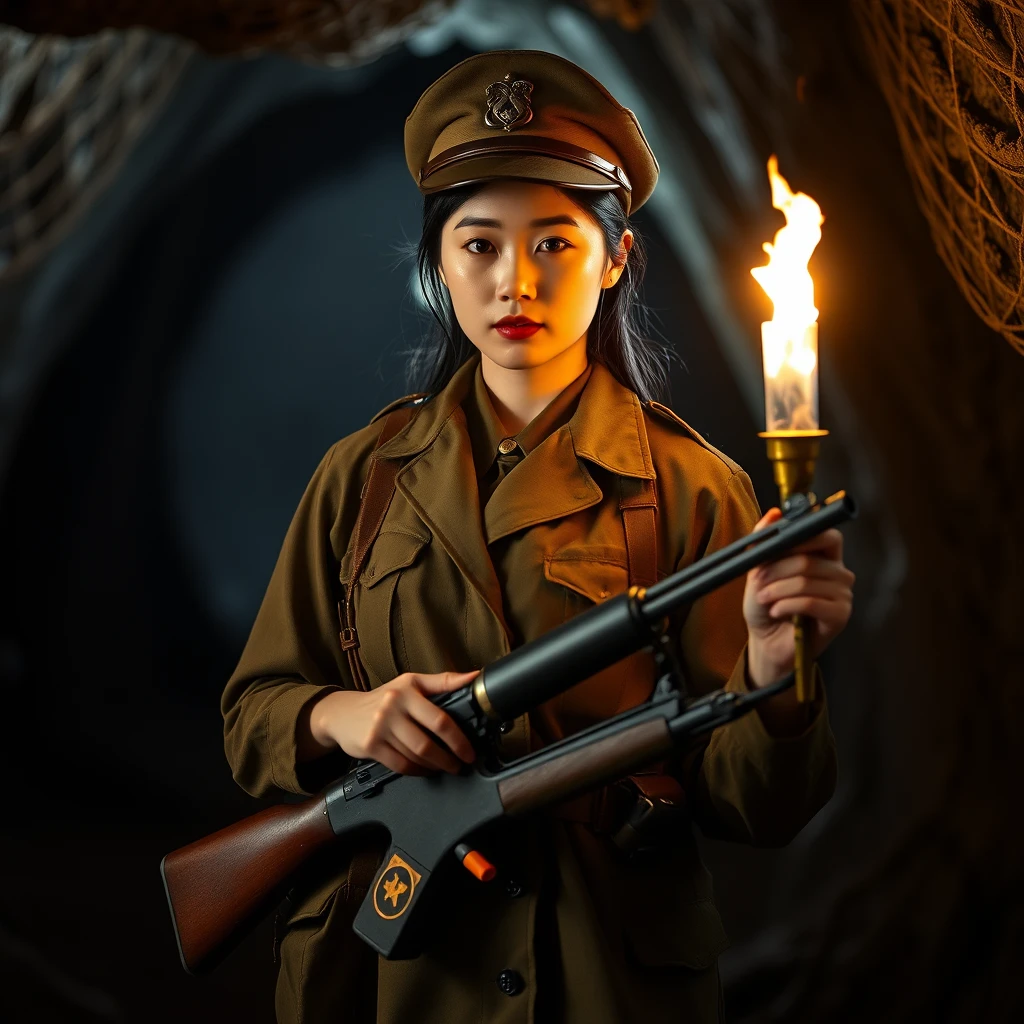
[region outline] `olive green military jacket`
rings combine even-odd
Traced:
[[[338,577],[348,578],[349,543],[371,457],[400,460],[395,494],[353,597],[361,660],[374,687],[405,671],[470,670],[499,658],[514,644],[493,559],[500,558],[530,590],[545,631],[628,585],[625,537],[619,502],[621,488],[652,479],[658,492],[658,577],[669,574],[750,531],[759,515],[748,477],[665,408],[641,402],[602,366],[595,364],[574,413],[515,467],[481,512],[464,403],[480,360],[475,356],[398,434],[374,452],[380,421],[335,443],[317,468],[292,521],[251,635],[223,697],[226,751],[236,781],[253,796],[314,792],[350,766],[341,751],[313,763],[297,764],[295,730],[300,711],[333,689],[354,686],[338,638]],[[351,920],[371,881],[383,843],[332,852],[300,883],[280,946],[277,1010],[279,1021],[465,1024],[545,1021],[602,1024],[631,1020],[705,1022],[721,1019],[717,958],[728,943],[689,827],[651,859],[627,861],[585,824],[541,817],[494,829],[479,845],[501,868],[503,882],[480,884],[458,865],[434,883],[446,886],[422,956],[408,962],[384,962],[351,933]],[[836,780],[835,748],[823,705],[804,734],[782,738],[770,736],[757,712],[714,732],[701,750],[673,768],[685,787],[690,817],[707,835],[768,846],[787,843],[830,797]],[[740,580],[698,601],[671,625],[691,692],[747,689]],[[545,707],[546,719],[573,731],[648,698],[654,667],[642,653],[594,677]],[[503,741],[510,756],[542,741],[525,718]]]

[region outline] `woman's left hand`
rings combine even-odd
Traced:
[[[807,632],[811,657],[817,657],[846,625],[852,612],[852,587],[856,576],[842,563],[843,538],[838,529],[831,529],[795,548],[784,557],[757,567],[747,574],[742,610],[748,629],[748,669],[751,681],[757,687],[769,685],[792,671],[794,662],[794,631],[792,617],[799,613],[811,619]],[[767,527],[783,517],[779,508],[772,508],[764,515],[754,529]]]

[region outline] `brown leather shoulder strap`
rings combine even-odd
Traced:
[[[630,586],[649,587],[657,581],[657,497],[654,481],[627,477],[619,477],[620,494],[619,507],[624,525]]]
[[[342,650],[346,653],[350,670],[357,688],[363,690],[370,689],[369,681],[358,655],[359,642],[355,624],[353,597],[356,581],[361,573],[368,554],[379,532],[393,496],[400,463],[396,460],[371,457],[370,468],[361,494],[359,511],[351,542],[353,553],[348,574],[341,577],[342,600],[339,604],[340,641]],[[389,411],[384,419],[382,428],[374,447],[374,452],[399,432],[410,420],[416,408],[412,403]]]

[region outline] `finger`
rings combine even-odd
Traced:
[[[433,774],[443,769],[438,765],[433,763],[418,752],[417,748],[421,743],[417,733],[423,736],[422,732],[406,719],[396,721],[393,726],[389,741],[398,753],[412,764],[415,770],[412,774],[426,775]]]
[[[465,763],[473,763],[476,759],[476,752],[467,736],[452,718],[423,695],[416,693],[409,693],[407,708],[409,716],[423,728],[436,737],[450,750]]]
[[[400,774],[422,776],[428,774],[428,770],[417,764],[398,746],[392,743],[386,743],[382,741],[368,752],[370,757],[392,770]]]
[[[456,775],[461,769],[462,765],[452,753],[438,744],[432,737],[410,718],[402,717],[392,722],[392,743],[399,743],[406,749],[414,762],[433,771],[445,771]]]
[[[791,553],[813,552],[826,553],[828,557],[841,561],[843,549],[843,533],[836,528],[830,528],[791,549]]]
[[[851,588],[855,580],[855,576],[842,562],[836,561],[815,553],[792,554],[761,566],[754,579],[760,586],[784,578],[803,576],[809,578],[830,579],[846,582]]]
[[[830,529],[791,549],[783,556],[778,559],[764,563],[752,570],[750,574],[755,580],[764,581],[784,575],[791,575],[808,571],[807,567],[815,563],[831,563],[845,567],[842,561],[842,533],[835,529]]]
[[[844,624],[849,619],[853,606],[847,601],[834,601],[826,598],[807,596],[786,598],[775,603],[768,610],[769,616],[774,619],[785,619],[797,614],[807,616],[830,628]]]
[[[776,507],[768,510],[754,526],[752,532],[766,528],[782,518],[782,513],[780,509]]]
[[[802,596],[824,597],[833,600],[852,599],[852,591],[842,580],[817,578],[802,576],[792,576],[769,583],[756,592],[756,600],[763,605],[769,605],[781,599]]]
[[[410,673],[413,687],[422,693],[431,694],[438,694],[450,692],[468,684],[478,675],[480,670],[461,673],[449,672],[430,674]]]

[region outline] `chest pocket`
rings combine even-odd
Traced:
[[[386,682],[398,675],[406,661],[400,602],[396,600],[399,584],[404,572],[413,569],[430,540],[429,536],[384,529],[376,538],[358,582],[355,611],[357,628],[360,639],[360,658],[373,686]]]
[[[549,713],[559,721],[558,734],[568,735],[637,704],[649,696],[654,674],[641,651],[595,675],[557,697],[548,705]],[[563,621],[567,621],[597,604],[626,591],[630,585],[625,551],[620,547],[592,546],[566,547],[545,558],[544,571],[547,580],[560,586],[563,593]]]
[[[628,589],[629,582],[626,553],[623,549],[605,546],[575,546],[563,548],[544,559],[544,571],[547,579],[566,588],[576,596],[567,595],[565,618],[570,618],[592,604],[599,603]]]

